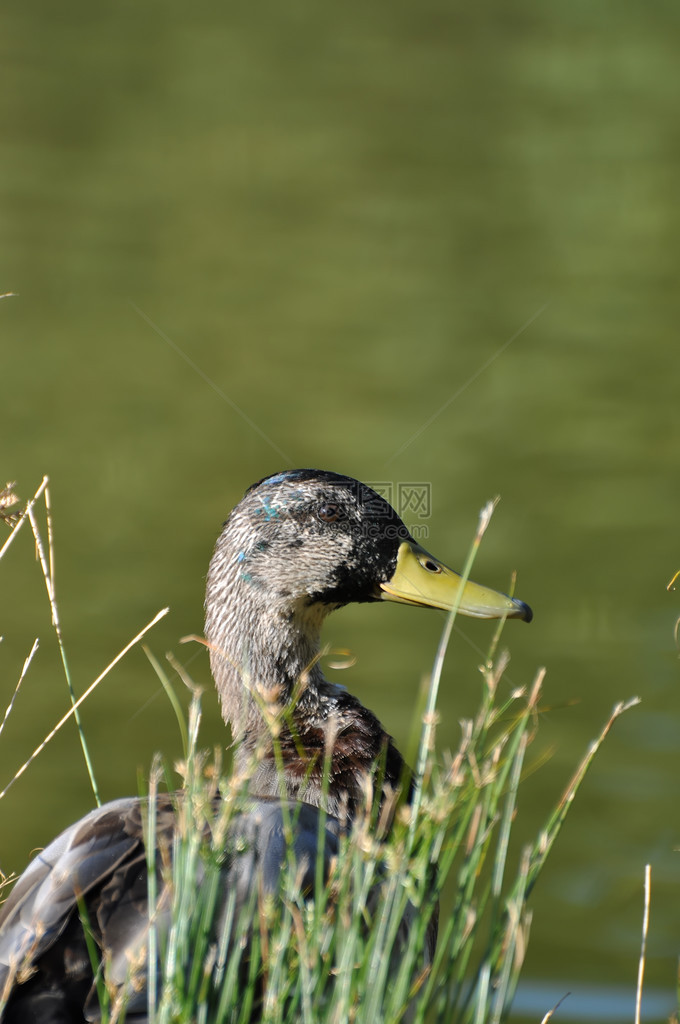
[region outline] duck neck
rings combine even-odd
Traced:
[[[251,791],[262,797],[286,795],[318,806],[324,804],[332,815],[352,813],[363,799],[367,776],[376,774],[381,786],[395,788],[402,783],[403,759],[376,717],[353,696],[324,678],[319,663],[321,626],[331,607],[320,604],[278,602],[243,580],[233,580],[232,591],[224,591],[224,566],[219,574],[210,572],[208,582],[206,633],[210,649],[211,667],[221,701],[223,717],[230,726],[237,744],[235,768],[249,777]],[[220,581],[218,589],[211,584],[217,577]]]
[[[230,726],[237,742],[249,744],[256,737],[266,737],[272,725],[290,709],[304,708],[310,715],[318,702],[317,695],[324,682],[318,662],[320,650],[320,629],[325,613],[321,606],[278,606],[258,601],[259,593],[246,592],[220,603],[215,615],[215,601],[207,604],[206,634],[210,647],[211,666],[221,702],[223,717]]]

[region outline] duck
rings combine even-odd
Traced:
[[[248,779],[248,803],[232,820],[219,881],[225,898],[233,893],[242,907],[256,891],[277,894],[282,872],[297,864],[298,885],[308,894],[314,893],[314,869],[320,852],[325,873],[365,799],[367,780],[377,787],[380,801],[413,785],[401,752],[378,718],[345,688],[324,678],[321,660],[321,630],[328,615],[347,604],[388,602],[458,612],[473,617],[532,619],[531,608],[521,600],[464,579],[418,544],[394,508],[375,489],[350,477],[330,471],[299,469],[273,473],[249,487],[222,527],[208,569],[205,604],[205,642],[225,724],[230,728],[234,745],[234,775]],[[0,910],[0,1021],[4,1024],[84,1024],[101,1018],[91,946],[106,964],[108,990],[125,992],[125,1021],[141,1024],[148,1019],[149,968],[145,965],[130,987],[129,962],[145,948],[148,929],[149,867],[144,833],[149,804],[141,797],[126,797],[103,804],[66,829],[31,861]],[[182,793],[158,795],[154,810],[156,851],[171,853]],[[84,903],[91,936],[89,949],[79,911]],[[160,873],[156,885],[168,885]]]

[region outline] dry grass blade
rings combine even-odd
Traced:
[[[24,662],[20,676],[11,699],[8,705],[3,719],[0,725],[0,735],[4,729],[7,721],[12,710],[20,688],[35,654],[39,646],[39,641],[37,637],[33,644],[30,652]]]
[[[560,809],[568,807],[572,802],[581,783],[595,755],[599,749],[615,721],[624,713],[641,702],[639,697],[633,697],[628,700],[617,703],[613,709],[610,716],[597,739],[592,742],[588,750],[567,787],[560,803]]]
[[[73,716],[77,725],[82,749],[96,804],[101,804],[90,756],[81,723],[78,709],[86,698],[130,648],[141,639],[156,622],[167,613],[168,608],[158,614],[120,653],[91,685],[80,698],[76,700],[65,650],[55,586],[54,536],[48,476],[44,476],[40,485],[13,526],[12,531],[0,550],[1,559],[17,536],[26,520],[30,521],[37,553],[50,606],[52,622],[56,636],[72,708],[56,725],[0,793],[0,800],[14,783],[56,734],[68,719]],[[13,490],[15,484],[8,484],[0,493],[0,515],[5,519],[4,510],[17,504],[19,500]],[[21,676],[0,727],[1,732],[13,707],[20,686],[38,646],[37,639],[29,656],[24,665]],[[41,497],[44,501],[47,532],[47,553],[34,508]]]
[[[118,654],[107,666],[43,740],[0,793],[1,800],[11,787],[30,765],[68,720],[72,717],[76,710],[87,698],[108,674],[111,670],[146,634],[159,621],[169,612],[169,607],[160,611]]]
[[[52,621],[55,632],[74,717],[91,786],[97,807],[101,804],[93,766],[78,710],[65,649],[55,589],[53,531],[49,485],[44,488],[44,497],[47,526],[49,561],[46,557],[45,550],[33,506],[27,507],[26,514],[30,521],[51,609]]]
[[[555,1012],[568,997],[571,993],[566,993],[561,998],[545,1015],[541,1020],[541,1024],[547,1024],[547,1022],[551,1020]]]
[[[647,864],[645,868],[644,901],[643,922],[641,948],[638,972],[636,995],[635,1024],[640,1024],[641,1016],[641,1005],[646,956],[647,940],[648,936],[651,884],[651,865]]]

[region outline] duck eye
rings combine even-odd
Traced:
[[[339,504],[330,502],[321,504],[317,511],[317,516],[322,522],[329,523],[337,522],[341,517],[341,509]]]

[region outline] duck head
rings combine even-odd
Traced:
[[[301,712],[312,715],[326,684],[318,664],[321,625],[330,612],[350,602],[392,601],[447,610],[457,605],[462,614],[486,618],[514,617],[529,621],[533,614],[525,603],[471,582],[463,584],[460,576],[417,544],[394,509],[374,490],[354,479],[330,472],[306,469],[280,472],[252,485],[230,515],[217,542],[208,575],[206,597],[206,634],[210,648],[211,666],[222,704],[223,713],[237,739],[261,726],[262,701],[286,706],[294,699]]]

